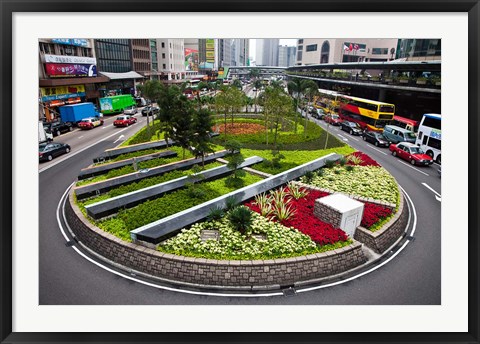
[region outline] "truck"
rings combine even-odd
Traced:
[[[45,129],[44,124],[42,121],[39,121],[38,132],[39,139],[39,143],[41,143],[53,141],[53,134],[51,133],[47,133]]]
[[[94,117],[101,117],[98,112],[97,108],[93,103],[89,102],[82,103],[62,106],[59,109],[61,120],[66,123],[70,123],[72,125],[77,125],[83,118]]]
[[[135,100],[132,95],[129,94],[125,95],[118,95],[105,97],[100,99],[100,106],[102,114],[109,114],[122,113],[126,108],[137,105]]]

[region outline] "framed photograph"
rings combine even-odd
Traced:
[[[139,3],[107,0],[83,3],[2,0],[1,70],[1,218],[0,343],[29,343],[312,342],[479,343],[478,184],[479,0],[400,3],[385,0],[356,2],[336,1],[179,2],[156,0]],[[368,177],[350,177],[364,168]],[[199,129],[205,117],[209,130]]]

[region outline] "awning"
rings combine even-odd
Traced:
[[[128,71],[130,72],[120,73],[100,72],[100,74],[101,74],[111,79],[111,80],[124,79],[139,79],[139,78],[143,79],[145,77],[141,75],[134,71]]]

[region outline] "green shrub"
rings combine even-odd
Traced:
[[[244,206],[238,206],[229,212],[228,218],[232,226],[241,233],[245,234],[247,229],[249,228],[252,222],[252,211],[248,208]]]
[[[209,216],[208,214],[207,220],[211,221],[220,220],[224,215],[223,209],[219,207],[215,207],[211,209],[210,208]]]
[[[325,162],[325,167],[328,168],[333,168],[334,164],[335,166],[335,161],[333,160],[328,160],[328,158]]]

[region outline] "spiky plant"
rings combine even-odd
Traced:
[[[306,189],[302,188],[297,184],[292,181],[291,181],[286,185],[288,185],[289,193],[293,198],[297,200],[306,196],[307,194],[308,196],[308,192]]]
[[[295,214],[295,210],[292,207],[292,206],[287,203],[275,203],[273,206],[273,215],[281,222],[286,220],[290,218]]]
[[[230,211],[228,218],[232,226],[241,233],[245,234],[246,230],[249,228],[253,221],[252,214],[251,210],[244,206],[239,206]]]
[[[364,161],[359,157],[355,155],[349,155],[347,158],[347,162],[351,163],[353,165],[361,165]]]

